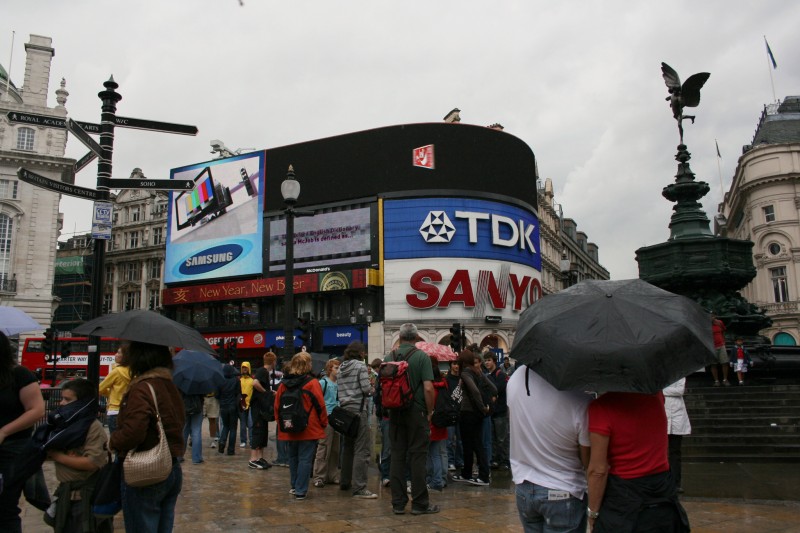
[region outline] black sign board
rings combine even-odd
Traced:
[[[75,135],[77,139],[81,141],[84,145],[97,155],[102,155],[102,148],[89,134],[84,131],[76,121],[68,118],[66,122],[68,131]]]
[[[115,119],[115,126],[121,127],[187,135],[197,135],[198,131],[197,126],[168,123],[149,120],[116,116]],[[9,121],[17,123],[26,123],[34,125],[52,127],[66,129],[67,125],[65,119],[49,116],[11,111],[6,114]],[[100,125],[91,123],[76,121],[80,128],[89,133],[100,134]]]
[[[72,185],[48,178],[37,174],[20,167],[17,172],[19,179],[24,182],[60,193],[80,198],[95,200],[98,198],[98,193],[94,190]]]
[[[74,168],[74,172],[76,173],[78,172],[93,161],[99,156],[92,151],[90,151],[75,163]]]
[[[190,179],[180,179],[176,180],[166,179],[142,179],[129,178],[125,179],[109,179],[109,189],[149,189],[172,190],[192,190],[194,187],[194,180]]]
[[[486,316],[485,317],[485,322],[488,323],[502,323],[502,316],[492,315],[488,315]]]

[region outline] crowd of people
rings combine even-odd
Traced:
[[[430,495],[454,483],[489,486],[493,470],[511,470],[520,519],[525,531],[596,531],[688,531],[688,521],[679,502],[681,437],[690,431],[682,402],[683,380],[655,395],[613,392],[600,395],[559,391],[526,366],[516,370],[507,359],[499,365],[495,352],[472,345],[460,351],[444,373],[438,360],[414,346],[420,338],[414,323],[400,326],[398,346],[383,359],[366,362],[366,347],[358,341],[349,344],[342,358],[329,360],[320,376],[314,373],[311,355],[302,350],[278,370],[276,354],[268,352],[254,373],[246,361],[239,369],[224,364],[224,383],[211,395],[186,395],[172,382],[173,352],[167,347],[127,341],[117,354],[115,367],[97,388],[82,377],[63,383],[61,413],[94,412],[71,430],[79,439],[61,441],[46,449],[42,459],[54,460],[59,487],[51,515],[56,531],[106,531],[111,522],[94,518],[88,505],[98,472],[113,455],[123,457],[132,450],[153,448],[160,438],[155,420],[162,422],[174,468],[165,481],[145,487],[121,486],[126,531],[170,531],[182,482],[181,464],[190,447],[192,464],[203,464],[203,418],[209,418],[210,447],[221,454],[236,455],[236,448],[249,448],[247,467],[258,471],[281,465],[289,467],[289,493],[295,500],[306,500],[310,489],[333,485],[359,499],[378,499],[367,486],[373,447],[373,429],[382,435],[378,465],[382,486],[390,488],[392,513],[416,515],[440,512]],[[0,469],[16,462],[25,452],[34,424],[44,416],[44,406],[34,374],[14,363],[7,337],[0,336]],[[20,531],[18,502],[22,486],[7,481],[0,497],[0,530]],[[398,408],[384,366],[402,364],[408,399]],[[356,419],[357,430],[344,435],[334,430],[328,419],[340,409]],[[96,419],[97,390],[107,397],[108,436]],[[275,424],[276,457],[270,462],[265,457],[270,439],[270,422]]]

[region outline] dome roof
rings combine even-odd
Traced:
[[[2,80],[4,86],[9,77],[6,70],[4,68],[2,64],[0,64],[0,80]],[[10,86],[15,88],[16,89],[17,89],[13,81],[10,81]]]

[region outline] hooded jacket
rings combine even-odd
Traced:
[[[241,364],[241,375],[240,380],[241,390],[241,394],[245,396],[245,408],[249,408],[253,390],[253,378],[251,372],[251,366],[249,362],[246,361]]]
[[[322,391],[319,380],[312,378],[308,375],[299,375],[285,374],[278,388],[274,401],[275,419],[277,420],[280,407],[281,397],[288,387],[297,386],[305,380],[308,380],[302,387],[313,395],[316,401],[316,407],[308,395],[303,395],[304,408],[309,414],[308,425],[305,430],[299,433],[287,433],[280,430],[280,425],[278,425],[278,440],[285,441],[317,440],[325,438],[325,428],[329,423]]]
[[[342,407],[351,411],[358,412],[362,405],[362,400],[373,392],[370,384],[368,367],[363,361],[356,359],[347,359],[340,366],[337,378],[339,403]],[[366,409],[366,401],[364,405]]]
[[[223,372],[225,376],[225,382],[218,388],[217,395],[220,405],[220,409],[227,409],[238,408],[242,392],[240,380],[237,377],[235,368],[229,365],[224,365]]]

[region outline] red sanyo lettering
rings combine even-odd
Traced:
[[[460,303],[466,308],[474,308],[476,300],[475,290],[468,270],[457,270],[442,292],[439,288],[444,279],[439,271],[432,269],[424,269],[414,273],[409,280],[410,287],[416,294],[406,294],[406,300],[409,305],[417,309],[446,308],[455,303]],[[530,276],[520,276],[510,273],[509,278],[512,300],[512,309],[517,312],[537,301],[542,297],[542,288],[539,280]],[[493,273],[488,272],[488,279],[487,290],[488,302],[494,309],[501,310],[505,309],[508,303],[498,282]]]

